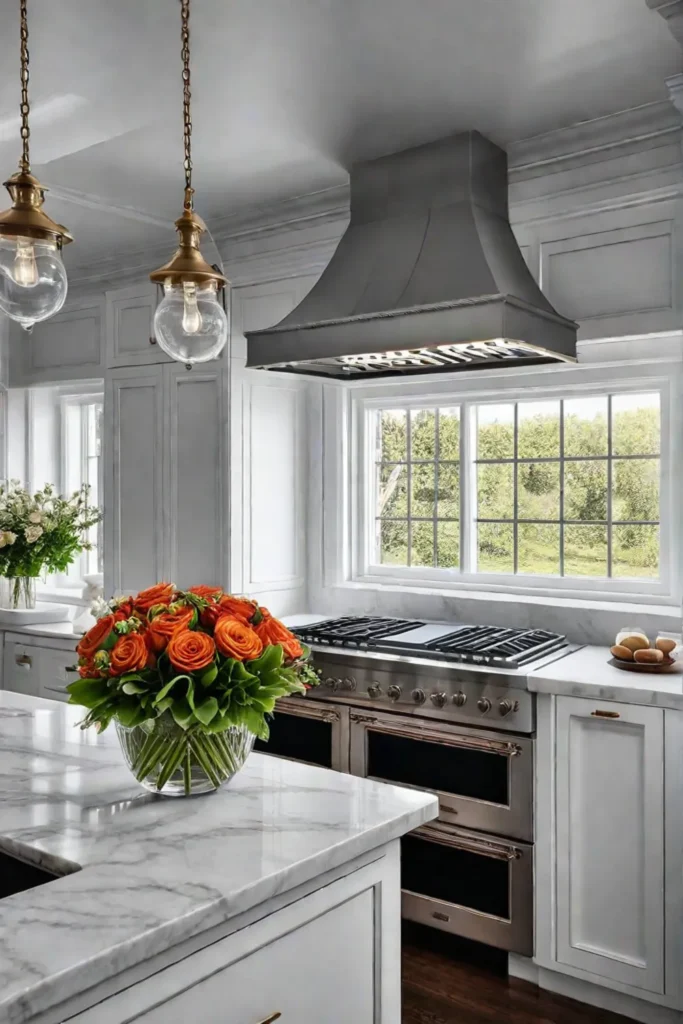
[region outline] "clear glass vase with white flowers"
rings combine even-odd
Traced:
[[[101,510],[89,503],[87,484],[69,496],[60,495],[50,484],[32,494],[20,485],[18,481],[14,480],[0,487],[0,607],[15,609],[35,608],[37,579],[53,573],[66,571],[76,556],[89,548],[88,531],[103,518]]]

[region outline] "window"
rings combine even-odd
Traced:
[[[531,398],[445,401],[419,405],[416,401],[366,408],[366,429],[370,434],[367,513],[366,574],[400,574],[429,579],[454,577],[505,583],[518,577],[521,585],[545,584],[594,589],[600,579],[607,589],[626,591],[660,586],[660,496],[662,417],[662,391],[653,389],[567,393],[561,397],[551,394]]]
[[[89,500],[94,505],[101,505],[102,485],[102,428],[103,406],[102,396],[98,394],[84,394],[62,396],[63,450],[63,490],[67,492],[75,491],[84,483],[90,485]],[[103,571],[102,523],[91,528],[89,538],[92,548],[84,552],[79,563],[75,563],[68,572],[68,579],[79,579],[86,575]]]

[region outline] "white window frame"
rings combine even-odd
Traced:
[[[343,533],[349,538],[350,559],[345,576],[346,582],[369,586],[394,585],[421,590],[488,592],[532,597],[571,598],[632,602],[636,596],[639,604],[680,604],[681,582],[679,537],[674,527],[676,511],[680,508],[683,442],[680,411],[681,365],[635,359],[630,363],[517,370],[513,367],[503,374],[474,373],[382,383],[350,387],[347,414],[349,444],[345,477],[348,517]],[[518,575],[470,572],[466,565],[461,569],[372,565],[375,525],[374,490],[375,457],[369,413],[383,409],[461,406],[461,452],[472,451],[468,408],[474,405],[576,398],[608,393],[648,392],[659,391],[661,404],[660,505],[660,576],[658,580]],[[475,469],[470,461],[461,463],[461,514],[468,507]],[[468,551],[475,536],[474,509],[469,519],[461,518],[461,530],[465,531],[463,550]]]
[[[101,382],[96,385],[88,384],[67,391],[59,389],[59,405],[61,438],[60,449],[60,491],[65,494],[71,493],[87,479],[87,446],[86,427],[82,414],[80,418],[80,438],[77,470],[74,475],[68,444],[69,431],[67,421],[69,411],[75,407],[89,406],[97,402],[104,403],[104,397]],[[98,571],[89,566],[90,553],[85,550],[72,564],[72,572],[58,574],[58,585],[63,586],[79,586],[86,575],[91,575]],[[103,492],[103,465],[100,459],[98,488],[100,506]]]

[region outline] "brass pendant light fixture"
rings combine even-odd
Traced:
[[[20,105],[22,150],[18,171],[4,183],[12,200],[12,207],[0,214],[0,310],[30,331],[35,323],[49,318],[60,310],[65,301],[68,285],[66,272],[61,255],[62,246],[73,240],[65,228],[52,220],[42,208],[46,190],[31,173],[29,146],[30,135],[29,120],[30,108],[28,95],[29,71],[27,0],[20,0],[21,78],[21,101]]]
[[[228,335],[228,317],[219,295],[227,284],[226,278],[203,258],[199,248],[201,235],[207,227],[193,209],[191,134],[190,41],[189,26],[190,0],[180,0],[181,14],[185,191],[183,213],[175,223],[180,244],[170,261],[149,275],[152,281],[163,286],[164,295],[155,312],[154,331],[158,344],[171,358],[189,365],[215,359],[225,346]]]

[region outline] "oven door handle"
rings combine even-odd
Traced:
[[[427,731],[423,732],[410,728],[402,728],[389,725],[372,717],[351,713],[350,718],[351,722],[377,727],[375,731],[404,738],[439,744],[455,748],[479,751],[485,753],[511,758],[519,756],[524,752],[520,744],[509,741],[494,740],[481,737],[453,734],[443,735]]]
[[[522,851],[513,845],[498,841],[481,839],[459,833],[444,832],[442,828],[435,828],[428,826],[424,826],[415,833],[416,836],[438,844],[498,860],[507,861],[519,860],[522,856]]]
[[[281,705],[275,709],[282,714],[311,719],[324,722],[330,724],[334,724],[340,722],[341,718],[340,712],[332,709],[322,709],[303,704],[303,702],[295,707],[291,704],[285,704],[282,702],[277,702]]]

